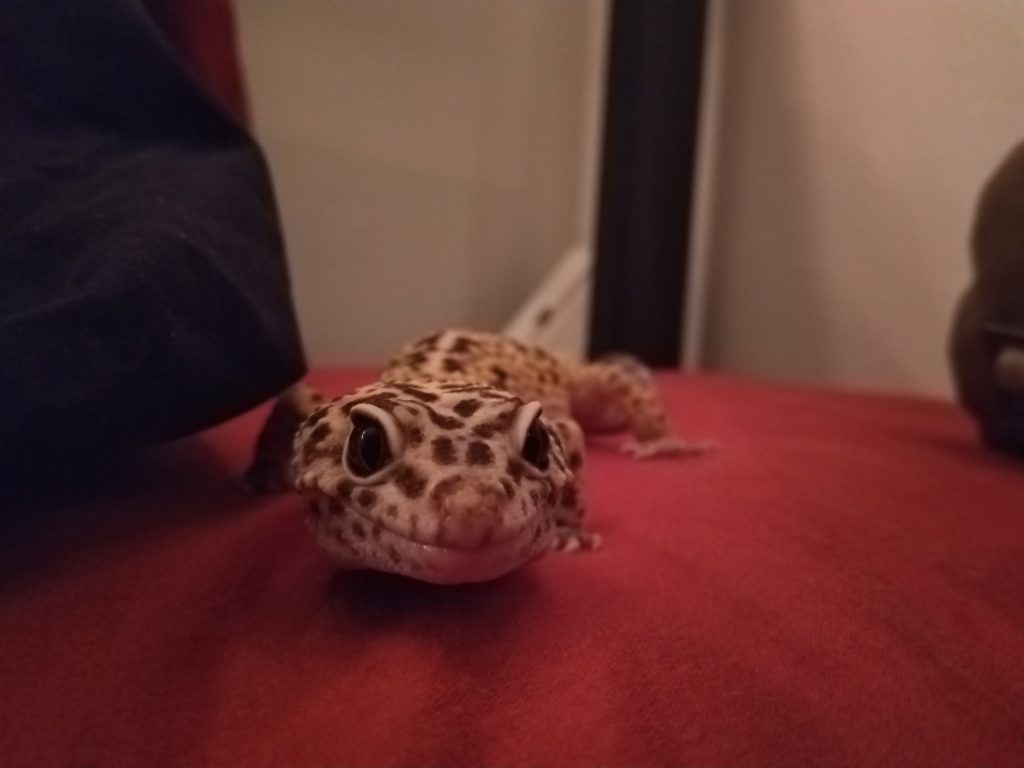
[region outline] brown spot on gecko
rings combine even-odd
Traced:
[[[490,447],[482,441],[474,440],[468,444],[466,455],[466,462],[470,465],[486,466],[492,464],[494,460],[494,454]]]
[[[375,503],[378,497],[376,493],[369,489],[362,489],[357,495],[356,499],[361,506],[368,507]]]
[[[422,348],[431,349],[436,348],[438,342],[443,332],[437,332],[421,339],[414,344],[414,348]]]
[[[334,495],[339,498],[344,499],[350,499],[354,488],[354,484],[350,481],[346,479],[342,479],[335,487]]]
[[[399,411],[407,414],[415,418],[419,416],[423,407],[419,404],[405,403],[400,403],[396,409],[395,413],[397,415]]]
[[[319,423],[310,433],[308,439],[313,442],[318,442],[325,438],[330,431],[330,425],[323,423]]]
[[[509,409],[499,414],[490,421],[474,426],[473,430],[475,434],[486,439],[491,437],[496,433],[505,431],[511,426],[512,418],[516,409]],[[517,405],[521,405],[523,401],[516,399]]]
[[[374,523],[371,529],[371,535],[374,540],[379,540],[381,536],[382,532],[382,527],[380,523]]]
[[[374,405],[389,411],[393,411],[400,403],[394,398],[400,395],[397,393],[387,393],[371,397],[363,402]]]
[[[398,517],[398,509],[396,505],[388,505],[385,509],[384,514],[388,517],[394,519]]]
[[[461,392],[480,391],[482,385],[470,383],[464,383],[446,382],[438,385],[442,390],[449,392]]]
[[[423,402],[433,402],[438,399],[438,395],[434,393],[421,389],[413,385],[405,383],[395,383],[393,386],[402,392]]]
[[[460,401],[455,405],[453,409],[456,414],[464,418],[471,417],[483,404],[479,399],[473,398],[469,398]]]
[[[463,424],[459,419],[439,413],[432,408],[426,407],[427,416],[434,425],[444,429],[450,430],[459,428]]]
[[[404,466],[399,468],[395,476],[394,481],[395,485],[399,488],[406,497],[413,499],[420,497],[423,493],[427,484],[427,480],[416,470],[409,466]]]
[[[491,366],[491,372],[499,386],[503,386],[508,378],[508,372],[499,366]]]
[[[352,523],[352,531],[355,536],[360,539],[365,539],[366,535],[366,532],[361,522],[357,520]]]
[[[443,370],[448,373],[461,373],[465,371],[464,366],[458,361],[451,358],[445,358],[443,362]]]
[[[474,347],[478,346],[477,342],[469,338],[459,336],[454,342],[449,349],[449,352],[456,354],[464,354],[472,351]]]
[[[441,436],[436,438],[432,442],[432,451],[433,459],[440,464],[447,465],[455,463],[456,459],[456,455],[453,441],[448,436]]]
[[[305,425],[311,426],[323,419],[326,415],[329,409],[328,407],[320,407],[315,410],[309,415],[305,421]]]
[[[408,429],[406,436],[411,446],[418,446],[423,442],[424,436],[422,431],[419,427],[413,426]]]

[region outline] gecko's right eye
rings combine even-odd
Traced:
[[[354,415],[352,432],[349,437],[346,453],[349,469],[358,477],[367,477],[379,471],[388,465],[392,458],[386,432],[378,422],[364,415]]]
[[[548,468],[549,440],[548,433],[538,417],[534,417],[527,430],[522,449],[522,454],[524,459],[539,469],[544,470]]]

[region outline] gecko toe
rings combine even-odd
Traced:
[[[640,459],[647,459],[661,457],[687,457],[704,455],[718,450],[719,444],[714,441],[692,441],[675,437],[666,437],[648,441],[631,441],[622,445],[621,452],[633,458]]]
[[[584,552],[593,551],[600,548],[603,540],[599,534],[584,529],[565,529],[557,532],[553,548],[558,551],[568,553]]]

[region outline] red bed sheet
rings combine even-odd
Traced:
[[[969,421],[949,404],[915,399],[823,392],[720,378],[665,375],[660,378],[676,421],[687,435],[720,439],[720,454],[700,459],[637,462],[595,445],[588,458],[589,515],[606,540],[600,553],[547,558],[494,583],[452,588],[337,570],[306,534],[297,497],[249,498],[234,487],[265,409],[118,466],[69,502],[24,506],[21,525],[5,524],[0,580],[0,763],[4,766],[640,766],[645,765],[1024,766],[1024,472],[1022,466],[978,450]],[[339,393],[372,377],[364,372],[325,372],[313,380]]]

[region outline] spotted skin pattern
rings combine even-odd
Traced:
[[[308,500],[308,523],[316,541],[345,567],[378,569],[437,583],[483,581],[505,574],[549,550],[591,550],[600,546],[600,537],[583,526],[584,501],[581,486],[585,432],[631,430],[639,456],[702,451],[672,437],[648,371],[630,358],[575,365],[512,339],[475,331],[447,330],[408,345],[387,365],[378,382],[328,402],[303,384],[291,389],[276,405],[261,434],[247,480],[259,490],[278,490],[290,483]],[[367,474],[357,457],[365,425],[371,423],[387,444],[387,461]],[[544,445],[543,457],[527,446]]]
[[[627,355],[616,354],[590,363],[576,364],[553,355],[542,348],[500,335],[478,331],[453,329],[436,333],[406,345],[384,370],[381,380],[429,379],[486,384],[512,392],[523,399],[541,401],[546,416],[560,426],[560,431],[570,437],[570,450],[578,450],[582,459],[583,434],[628,431],[634,439],[623,445],[624,452],[640,457],[674,454],[701,454],[715,447],[712,443],[687,441],[672,435],[668,419],[649,371],[641,362]]]

